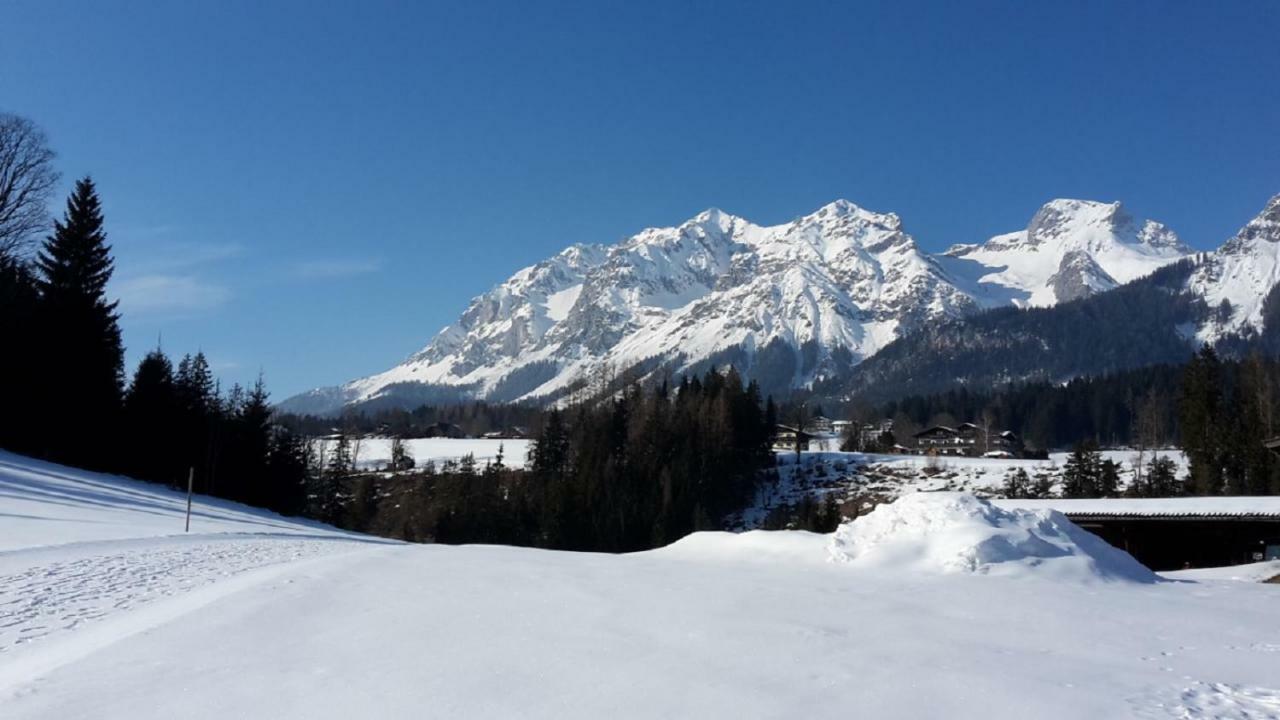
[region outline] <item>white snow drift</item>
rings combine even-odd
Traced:
[[[967,573],[1021,577],[1035,575],[1056,580],[1155,582],[1157,576],[1128,555],[1075,525],[1063,515],[1051,510],[1004,510],[970,494],[938,492],[908,495],[841,526],[835,533],[829,549],[833,560],[856,567],[919,573]]]

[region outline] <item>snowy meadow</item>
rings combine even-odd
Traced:
[[[1212,574],[1174,580],[1156,575],[1051,512],[1006,511],[963,493],[919,493],[885,506],[829,535],[800,532],[696,533],[666,548],[623,556],[484,546],[407,545],[340,532],[220,501],[198,498],[191,534],[182,534],[182,497],[150,485],[6,455],[0,461],[0,529],[0,706],[6,719],[51,718],[652,717],[786,717],[1133,718],[1272,718],[1280,716],[1280,626],[1274,618],[1280,587]]]

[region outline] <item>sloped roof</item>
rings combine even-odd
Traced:
[[[992,500],[993,504],[1006,509],[1054,509],[1072,518],[1178,518],[1182,519],[1213,518],[1280,520],[1280,496],[1232,496],[1226,497],[1128,498],[1083,499],[1018,499]]]
[[[914,437],[919,437],[935,431],[944,431],[951,434],[956,434],[958,430],[947,426],[935,425],[915,433]]]

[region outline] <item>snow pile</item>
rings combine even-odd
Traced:
[[[830,536],[806,531],[774,531],[754,530],[741,533],[714,531],[694,532],[669,545],[646,553],[670,559],[717,562],[728,561],[783,563],[791,565],[823,564],[823,550]]]
[[[966,493],[920,493],[905,496],[837,529],[828,548],[832,561],[864,568],[880,568],[938,573],[965,573],[1008,576],[1035,576],[1074,582],[1105,581],[1156,582],[1157,576],[1128,555],[1080,528],[1055,510],[1006,510]]]

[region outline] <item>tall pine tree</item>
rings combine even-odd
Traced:
[[[41,357],[43,341],[38,315],[40,305],[38,283],[28,264],[17,259],[0,256],[0,336],[6,344],[6,349],[0,352],[0,397],[4,398],[6,408],[0,415],[0,447],[20,452],[39,452],[44,433],[42,422],[34,422],[31,413],[43,407],[45,402],[42,377],[45,367]]]
[[[1224,490],[1223,447],[1224,429],[1222,425],[1222,375],[1221,364],[1215,351],[1206,344],[1184,369],[1179,405],[1181,425],[1182,444],[1189,461],[1189,490],[1195,494],[1208,495],[1220,494]]]
[[[106,467],[114,466],[116,422],[120,413],[123,381],[123,351],[115,304],[106,298],[106,286],[114,270],[99,199],[93,182],[87,177],[77,182],[61,221],[55,223],[54,232],[45,241],[36,261],[41,295],[41,321],[45,330],[43,379],[48,414],[44,426],[49,438],[45,454],[83,466]],[[77,442],[66,442],[66,436],[75,433]]]
[[[124,400],[124,436],[121,446],[127,455],[122,460],[122,469],[136,478],[179,485],[185,478],[185,468],[181,454],[180,417],[171,361],[158,347],[146,355],[139,364]]]

